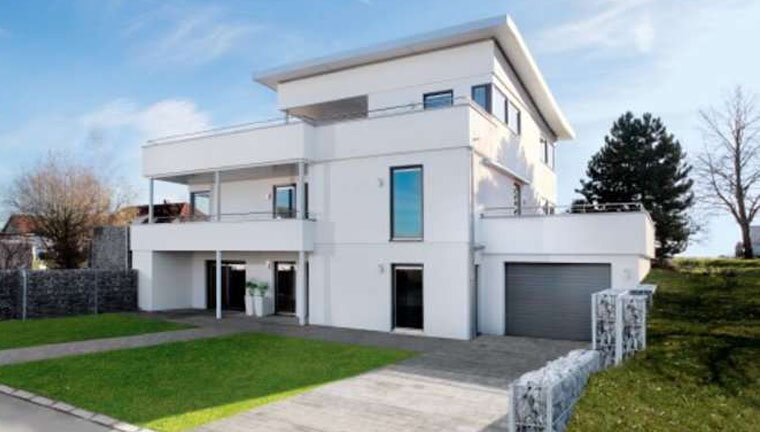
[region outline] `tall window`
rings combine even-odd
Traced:
[[[522,207],[521,186],[519,183],[515,183],[513,187],[513,214],[518,215],[522,215]]]
[[[477,85],[472,87],[472,100],[483,108],[487,112],[491,112],[490,85],[491,84],[484,84],[482,85]]]
[[[506,122],[509,127],[519,135],[521,130],[520,123],[520,110],[511,102],[507,100],[507,107],[508,111],[507,122]]]
[[[423,97],[423,103],[424,109],[438,108],[440,107],[451,106],[453,103],[453,91],[451,90],[437,92],[424,94]]]
[[[190,193],[191,212],[189,216],[191,220],[206,220],[210,213],[211,206],[210,191],[199,191]]]
[[[549,142],[544,138],[540,138],[540,157],[541,161],[549,167],[554,169],[554,157],[555,149],[554,144]]]
[[[286,185],[282,186],[274,186],[273,193],[273,218],[291,218],[295,217],[296,200],[295,197],[295,185]]]
[[[423,238],[423,189],[422,166],[391,167],[390,180],[390,218],[391,240],[419,240]]]

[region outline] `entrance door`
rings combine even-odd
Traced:
[[[221,283],[222,289],[222,309],[243,311],[245,308],[244,298],[245,294],[245,283],[246,279],[245,270],[245,262],[241,261],[222,261]],[[206,261],[207,301],[207,309],[216,309],[216,261]]]
[[[393,311],[393,323],[395,328],[423,329],[423,267],[420,265],[393,265],[393,296],[394,300]]]
[[[295,299],[296,267],[295,263],[281,262],[276,262],[275,268],[276,313],[293,315],[296,311],[295,306]]]

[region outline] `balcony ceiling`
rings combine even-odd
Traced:
[[[227,182],[249,180],[256,180],[277,177],[288,177],[298,175],[297,163],[261,166],[246,167],[229,170],[221,171],[221,182]],[[154,179],[163,181],[187,185],[200,184],[210,184],[214,182],[214,171],[205,171],[207,172],[192,173],[180,175],[164,177],[157,177]]]

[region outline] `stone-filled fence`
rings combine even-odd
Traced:
[[[597,292],[592,295],[592,348],[600,352],[604,368],[619,364],[625,359],[646,348],[646,320],[649,297],[653,293],[645,294],[633,294],[633,292],[641,292],[639,287],[637,290],[623,290],[609,289]]]
[[[137,310],[137,276],[135,270],[113,270],[77,269],[75,270],[43,270],[39,271],[19,270],[8,270],[0,271],[0,319],[20,319],[53,317],[111,312],[133,311]]]

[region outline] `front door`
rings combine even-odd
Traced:
[[[245,297],[245,262],[237,261],[222,261],[221,281],[222,293],[222,309],[243,311],[245,308],[244,295]],[[207,299],[207,309],[216,309],[216,261],[206,261]]]
[[[281,262],[275,263],[275,280],[276,302],[276,312],[280,314],[286,314],[291,315],[295,314],[295,293],[296,271],[296,267],[295,263]]]
[[[419,265],[393,265],[393,287],[394,307],[393,322],[395,328],[423,329],[423,267]]]

